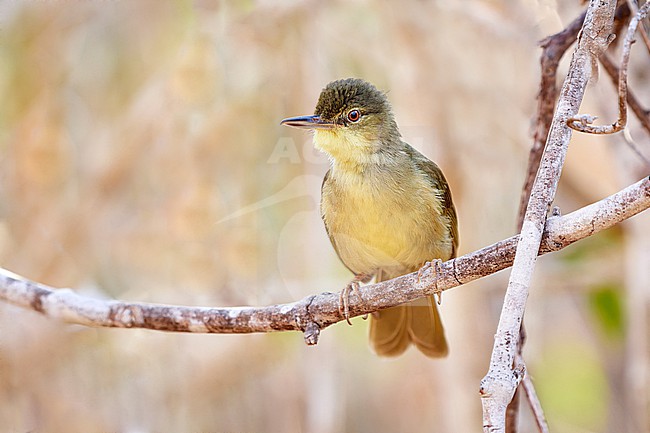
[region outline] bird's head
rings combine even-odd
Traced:
[[[281,124],[297,128],[314,130],[314,146],[329,154],[336,162],[364,162],[374,154],[392,150],[400,140],[400,135],[392,113],[392,109],[384,93],[371,84],[361,79],[349,78],[331,82],[321,92],[314,115],[294,117],[282,120]]]

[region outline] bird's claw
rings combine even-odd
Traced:
[[[418,270],[417,275],[417,279],[418,285],[421,281],[421,278],[423,274],[431,268],[432,264],[432,262],[428,261]]]
[[[354,293],[357,297],[362,305],[364,301],[359,290],[361,282],[367,282],[371,278],[366,275],[361,275],[356,277],[339,293],[339,313],[345,317],[346,321],[349,325],[353,325],[350,320],[349,309],[349,300],[350,292]],[[367,314],[364,314],[363,319],[366,320],[368,316]]]

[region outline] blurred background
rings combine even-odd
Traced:
[[[328,167],[327,158],[312,149],[310,134],[279,126],[281,118],[312,113],[321,89],[332,79],[361,76],[387,91],[405,139],[441,166],[450,182],[459,216],[461,255],[513,235],[528,157],[539,76],[539,40],[566,27],[582,10],[578,2],[520,1],[367,1],[195,1],[0,2],[0,266],[33,280],[98,298],[208,306],[260,305],[289,302],[315,293],[340,290],[352,276],[339,262],[327,238],[318,210],[321,180]],[[0,430],[10,432],[468,432],[481,430],[480,378],[486,373],[508,271],[447,292],[441,308],[451,352],[445,360],[429,360],[413,349],[395,360],[378,359],[366,343],[367,323],[359,318],[326,329],[317,347],[306,347],[300,333],[257,335],[185,335],[138,330],[93,329],[63,324],[0,302]],[[650,217],[647,213],[539,261],[526,314],[528,337],[525,356],[553,432],[648,432],[648,282],[650,278]],[[621,134],[607,138],[575,134],[556,201],[564,214],[602,198],[649,174]],[[617,99],[603,71],[600,81],[591,85],[581,112],[599,115],[603,123],[615,120]],[[639,43],[634,50],[630,86],[649,107],[647,53]],[[650,140],[633,118],[628,135],[649,156]],[[521,432],[536,432],[526,405],[522,408]]]

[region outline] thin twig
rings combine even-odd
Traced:
[[[316,344],[320,330],[345,319],[339,311],[339,296],[335,293],[312,295],[296,302],[260,307],[241,307],[219,308],[180,306],[96,299],[79,295],[69,289],[56,289],[31,281],[0,268],[0,299],[24,308],[34,310],[48,317],[82,325],[98,327],[139,328],[162,331],[201,333],[245,333],[295,330],[303,331],[308,344]],[[361,287],[360,291],[363,301],[351,296],[349,302],[349,316],[354,317],[407,302],[461,285],[512,266],[519,237],[514,236],[484,248],[443,263],[435,272],[431,269],[402,276],[392,280]],[[647,177],[611,196],[564,216],[549,217],[539,250],[539,255],[557,251],[579,240],[592,235],[650,208],[650,177]]]
[[[529,374],[527,370],[522,381],[520,387],[524,389],[537,425],[540,433],[549,433],[548,425],[540,402]],[[524,364],[524,360],[519,353],[516,359],[517,364]]]
[[[577,131],[594,134],[610,134],[618,132],[625,128],[627,121],[627,85],[628,67],[631,47],[634,42],[634,35],[637,29],[639,22],[646,17],[650,7],[650,3],[646,3],[639,9],[637,13],[630,22],[625,38],[622,50],[618,81],[618,101],[619,115],[617,121],[612,124],[599,126],[592,124],[597,117],[585,114],[571,117],[566,122],[569,127]]]
[[[627,96],[627,102],[632,111],[636,116],[644,129],[650,134],[650,111],[642,107],[640,103],[633,93],[628,89]],[[617,84],[619,71],[610,58],[605,53],[599,60],[615,85]],[[636,154],[638,158],[644,162],[646,166],[650,167],[650,159],[646,156],[643,153],[633,141],[626,138],[625,142],[632,151]]]
[[[648,35],[648,27],[643,21],[641,27],[639,28],[639,32],[641,35],[644,43],[649,53],[650,53],[650,38]],[[628,0],[627,2],[628,6],[634,15],[638,13],[639,9],[637,1],[633,0]]]
[[[650,133],[650,111],[644,108],[634,94],[628,89],[627,96],[627,101],[629,106],[635,114],[643,127]],[[615,85],[617,84],[619,75],[619,69],[613,62],[609,56],[605,53],[599,60]]]

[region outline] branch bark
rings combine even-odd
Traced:
[[[565,53],[574,42],[584,22],[586,10],[563,30],[542,40],[540,44],[542,51],[540,58],[540,84],[537,99],[537,108],[535,116],[535,128],[533,136],[533,143],[530,150],[527,173],[520,198],[517,222],[517,232],[521,231],[534,180],[538,171],[545,143],[552,123],[554,110],[558,94],[558,89],[556,83],[558,66]],[[519,405],[521,390],[519,386],[506,410],[506,433],[514,433],[518,432]],[[518,346],[518,356],[521,356],[525,339],[523,321],[520,333],[520,342]],[[533,408],[535,403],[528,398],[529,402]],[[532,394],[526,393],[527,398]]]
[[[485,432],[505,432],[506,409],[523,376],[523,366],[514,364],[520,330],[530,283],[541,241],[547,213],[554,198],[572,132],[566,124],[567,119],[574,117],[577,113],[592,72],[592,67],[610,43],[610,31],[616,7],[616,1],[591,0],[585,18],[571,62],[568,74],[563,86],[555,113],[538,174],[534,183],[521,231],[521,239],[517,246],[513,268],[506,293],[493,348],[489,371],[481,382],[481,391],[483,410],[483,427]]]
[[[69,289],[55,289],[23,278],[0,268],[0,298],[18,306],[36,311],[48,317],[72,323],[96,327],[141,328],[162,331],[201,333],[244,333],[298,330],[304,332],[307,344],[316,344],[321,329],[345,319],[339,311],[339,294],[329,293],[309,296],[296,302],[260,307],[241,307],[219,308],[179,306],[95,299],[79,295]],[[417,271],[388,281],[361,287],[362,302],[355,296],[350,298],[350,316],[354,317],[437,293],[497,272],[512,265],[519,236],[514,236],[484,248],[443,263],[437,274],[433,268],[423,272],[419,279]],[[650,177],[647,177],[609,197],[564,216],[556,216],[548,219],[538,254],[557,251],[575,242],[612,226],[650,207]]]
[[[546,38],[539,43],[543,50],[540,59],[541,80],[537,101],[535,128],[533,139],[533,145],[530,150],[527,175],[520,200],[518,226],[516,230],[520,231],[524,216],[530,197],[530,193],[541,159],[542,154],[550,128],[558,93],[556,84],[557,70],[561,59],[566,51],[575,41],[576,37],[584,22],[586,10],[562,31]]]

